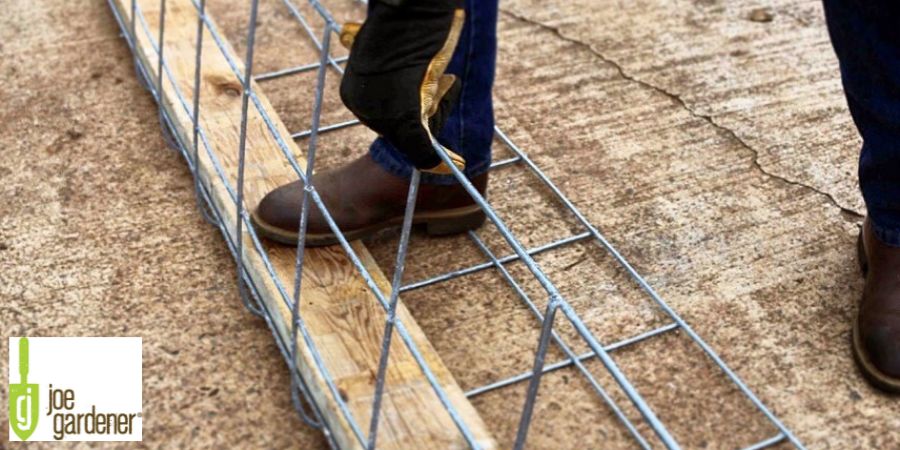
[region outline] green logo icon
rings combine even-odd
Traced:
[[[27,379],[29,368],[29,344],[26,336],[19,339],[19,362],[20,384],[10,384],[9,407],[10,423],[15,434],[24,441],[28,439],[36,429],[39,415],[38,384],[28,384]]]

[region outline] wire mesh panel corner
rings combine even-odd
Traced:
[[[675,332],[684,333],[777,431],[745,445],[748,450],[784,444],[804,448],[797,438],[627,260],[523,150],[498,126],[494,134],[513,156],[493,162],[491,170],[507,167],[527,172],[541,184],[563,214],[569,215],[581,229],[575,234],[527,249],[491,204],[455,165],[437,140],[431,144],[510,249],[510,254],[498,255],[479,232],[468,231],[468,237],[484,258],[483,262],[413,282],[403,282],[420,179],[418,170],[412,173],[390,281],[374,270],[363,247],[347,240],[315,186],[315,169],[320,135],[358,125],[356,119],[322,124],[325,85],[336,82],[348,57],[335,55],[331,44],[342,26],[319,0],[308,0],[311,15],[290,0],[280,2],[318,53],[317,61],[261,74],[253,73],[260,0],[239,0],[248,3],[244,56],[237,58],[223,33],[207,13],[207,0],[108,0],[134,58],[137,76],[159,104],[159,120],[169,143],[183,155],[194,177],[194,187],[201,214],[221,232],[237,263],[237,280],[245,307],[267,322],[291,373],[290,396],[302,422],[321,430],[331,447],[381,449],[379,438],[385,431],[392,362],[401,352],[427,386],[432,403],[441,409],[440,423],[445,424],[453,443],[472,448],[491,448],[495,445],[465,399],[517,385],[525,385],[525,402],[515,406],[519,417],[513,448],[525,448],[532,427],[535,407],[544,375],[567,367],[579,374],[639,448],[681,448],[679,440],[612,356],[617,350]],[[535,321],[539,331],[531,366],[517,374],[462,392],[447,383],[444,367],[436,368],[400,300],[400,294],[489,270],[496,271]],[[310,208],[318,208],[339,242],[335,249],[352,269],[368,299],[379,311],[379,342],[372,358],[372,378],[367,384],[363,402],[351,396],[337,379],[328,344],[316,335],[318,325],[305,313],[303,302],[315,280],[309,280],[309,264],[317,264],[317,257],[305,245]],[[615,342],[603,342],[590,329],[577,309],[537,261],[537,255],[578,243],[590,243],[592,251],[608,255],[667,319],[667,323]],[[287,264],[275,257],[254,230],[248,210],[261,196],[258,184],[276,185],[299,179],[303,185],[298,239]],[[313,113],[308,130],[287,131],[257,86],[261,83],[305,73],[315,73],[315,88],[309,95]],[[520,264],[541,290],[540,299],[523,287],[523,281],[509,270],[510,263]],[[275,157],[289,172],[279,179],[262,179]],[[225,122],[238,125],[225,138],[215,119],[226,112],[235,116]],[[586,365],[598,362],[612,381],[603,383]],[[557,321],[573,329],[577,341],[559,332]],[[263,140],[275,152],[261,157],[257,148]],[[212,102],[203,96],[220,95],[223,90],[234,98]],[[305,144],[305,160],[295,157],[297,143]],[[564,355],[562,359],[548,362],[553,347]],[[576,353],[574,344],[584,345],[590,350]],[[222,145],[231,146],[227,154],[220,153]]]

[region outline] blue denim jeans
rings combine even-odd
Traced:
[[[853,119],[863,139],[859,168],[859,183],[876,236],[883,242],[892,246],[900,246],[900,3],[896,0],[824,0],[826,17],[833,45],[839,60],[844,89]]]
[[[494,77],[497,45],[496,38],[498,0],[466,0],[466,14],[465,23],[456,50],[446,72],[457,76],[461,82],[461,92],[459,101],[437,138],[441,144],[462,156],[466,162],[465,174],[470,178],[486,172],[490,165],[494,123],[492,97],[491,93]],[[405,178],[411,177],[412,166],[401,153],[383,138],[378,138],[370,145],[370,154],[374,160],[392,174]],[[456,184],[456,179],[450,175],[437,175],[424,173],[421,179],[422,183],[437,184]]]

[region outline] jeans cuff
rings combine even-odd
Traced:
[[[412,169],[412,165],[403,155],[384,140],[379,138],[373,141],[370,147],[370,154],[373,160],[389,173],[395,176],[406,179],[411,177]],[[441,175],[429,173],[422,173],[420,182],[424,184],[441,185],[451,185],[459,183],[454,175]],[[469,179],[479,176],[489,170],[491,161],[488,159],[485,161],[480,161],[474,165],[467,164],[464,173]]]
[[[892,247],[900,247],[900,230],[896,229],[881,227],[870,217],[870,224],[876,238],[881,242]]]
[[[406,179],[410,178],[412,165],[400,154],[381,138],[377,138],[371,143],[369,151],[370,155],[374,161],[389,173],[395,176]]]

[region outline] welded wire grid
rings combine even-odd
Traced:
[[[492,163],[491,169],[517,164],[532,173],[584,230],[579,233],[532,248],[525,248],[478,190],[451,162],[444,148],[436,141],[431,142],[436,151],[513,251],[512,255],[497,256],[474,230],[467,234],[488,261],[407,284],[402,281],[419,181],[419,171],[413,171],[389,294],[381,291],[331,216],[312,183],[319,134],[357,125],[357,119],[324,125],[320,123],[327,71],[331,70],[340,75],[347,57],[332,56],[332,37],[342,29],[329,10],[317,0],[307,0],[316,13],[311,19],[291,0],[282,1],[319,53],[319,61],[258,75],[252,72],[259,0],[251,0],[243,72],[230,54],[224,36],[206,16],[206,0],[191,0],[198,13],[193,96],[187,97],[178,87],[164,53],[166,0],[160,0],[159,29],[151,30],[137,1],[132,0],[130,15],[120,11],[108,0],[133,55],[137,76],[159,104],[159,119],[169,145],[181,152],[194,176],[198,206],[205,219],[219,228],[238,265],[238,281],[245,307],[266,321],[291,372],[291,397],[303,423],[321,430],[330,446],[337,447],[336,441],[297,366],[298,345],[306,345],[328,390],[361,447],[376,448],[391,340],[398,338],[406,346],[469,447],[478,448],[478,442],[451,402],[396,313],[399,294],[494,268],[538,321],[540,333],[532,369],[467,391],[468,398],[527,381],[528,385],[513,448],[524,448],[542,375],[566,367],[575,367],[641,448],[652,448],[649,441],[584,364],[590,360],[599,360],[665,448],[680,448],[676,439],[611,357],[610,352],[678,330],[688,336],[778,431],[745,448],[760,449],[787,442],[797,448],[804,448],[798,439],[648,283],[548,177],[499,127],[494,128],[497,137],[515,156]],[[359,423],[340,394],[305,324],[299,306],[305,250],[304,243],[309,210],[314,205],[320,209],[345,252],[386,314],[383,339],[369,424]],[[588,240],[609,254],[668,318],[667,324],[613,343],[601,343],[535,260],[538,254]],[[246,151],[248,111],[254,107],[304,187],[293,283],[290,290],[277,277],[268,256],[249,220],[244,201],[244,166]],[[242,87],[239,158],[236,184],[230,182],[200,123],[200,89],[204,30],[209,32]],[[254,91],[251,81],[261,82],[312,71],[317,72],[311,128],[282,137]],[[291,340],[285,343],[245,266],[243,254],[256,251],[284,302],[291,310]],[[211,161],[214,171],[236,208],[236,230],[226,229],[222,211],[213,204],[209,188],[200,180],[199,157],[202,150]],[[194,121],[190,140],[175,132],[174,119],[162,105],[166,78],[171,82],[177,104]],[[505,266],[514,261],[521,262],[543,289],[549,300],[542,310]],[[577,355],[554,327],[554,319],[559,313],[591,350]],[[140,32],[156,52],[155,83],[136,48]],[[305,170],[300,167],[284,139],[307,140],[307,157]],[[546,362],[551,341],[566,357],[556,362]],[[324,31],[318,36],[310,20],[322,21]],[[248,236],[253,248],[245,248],[243,236]]]

